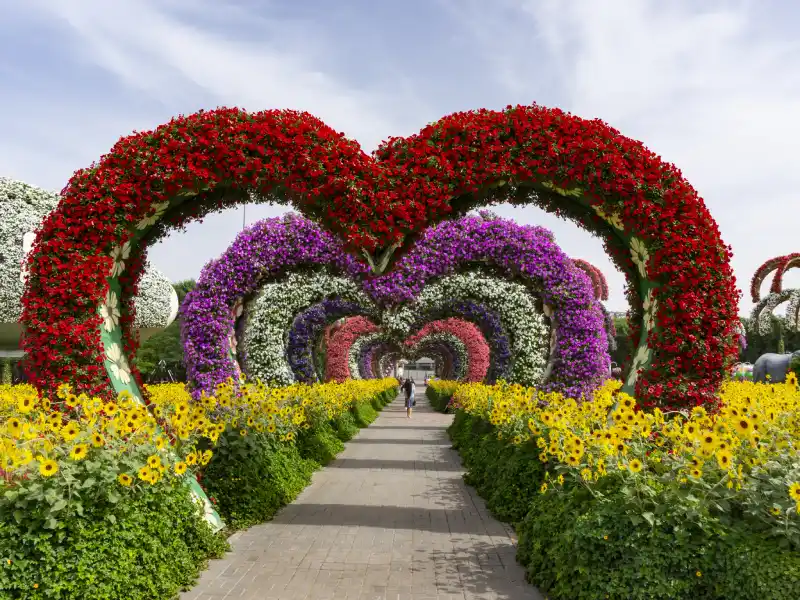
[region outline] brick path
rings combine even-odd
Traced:
[[[524,581],[523,569],[516,563],[512,529],[490,517],[481,499],[462,482],[460,460],[444,431],[453,417],[432,411],[422,394],[413,418],[408,421],[400,399],[386,407],[374,424],[348,443],[344,452],[330,465],[314,475],[313,482],[292,505],[285,507],[272,521],[231,536],[232,552],[212,563],[195,588],[181,596],[181,600],[356,600],[542,600],[542,596]]]

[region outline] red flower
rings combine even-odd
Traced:
[[[638,379],[635,392],[644,406],[655,402],[682,407],[711,401],[728,365],[737,358],[737,292],[730,264],[731,253],[703,202],[675,167],[599,120],[586,121],[559,110],[532,105],[457,113],[443,118],[407,139],[391,138],[372,157],[307,112],[273,110],[252,114],[236,109],[221,108],[175,119],[155,130],[122,138],[95,166],[76,172],[65,189],[59,207],[46,218],[36,238],[23,305],[25,365],[34,384],[49,390],[66,380],[92,395],[109,391],[100,340],[97,307],[107,293],[111,249],[133,239],[136,223],[152,214],[154,204],[172,201],[164,221],[176,227],[247,199],[247,188],[288,202],[342,236],[350,249],[376,252],[398,241],[408,245],[427,225],[493,201],[535,202],[546,210],[570,218],[604,238],[607,252],[628,278],[627,295],[632,307],[631,335],[638,345],[642,314],[638,275],[619,233],[587,211],[587,204],[618,215],[628,233],[644,241],[651,253],[646,276],[657,284],[658,327],[650,332],[647,343],[654,351],[651,367]],[[135,250],[121,282],[123,297],[131,297],[142,268]],[[137,346],[131,335],[130,305],[122,322],[126,353],[131,356]],[[566,190],[577,190],[580,198],[564,197],[542,187],[542,181]],[[148,244],[167,233],[163,223],[146,231]],[[699,338],[693,345],[687,338],[691,332]]]

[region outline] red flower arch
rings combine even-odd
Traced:
[[[390,262],[394,249],[406,249],[426,226],[446,217],[499,201],[537,204],[601,235],[613,260],[628,277],[627,295],[632,309],[631,333],[639,350],[626,384],[646,403],[689,404],[709,401],[737,351],[735,336],[737,294],[730,265],[730,253],[702,200],[675,167],[599,120],[586,120],[536,105],[457,113],[441,119],[409,138],[392,138],[371,156],[308,113],[272,110],[253,114],[225,108],[178,118],[154,130],[123,138],[96,164],[75,174],[63,192],[62,202],[41,227],[31,257],[23,314],[27,371],[37,385],[51,388],[66,380],[82,391],[101,393],[109,390],[109,375],[116,390],[129,384],[115,374],[128,374],[125,358],[134,352],[130,298],[135,291],[146,245],[166,233],[165,222],[177,227],[212,210],[250,200],[249,192],[293,205],[343,237],[351,249],[364,251],[380,269]],[[99,310],[110,290],[123,298],[122,329],[102,332]]]
[[[573,263],[588,275],[592,284],[596,300],[601,301],[608,301],[609,295],[609,290],[606,278],[602,272],[597,267],[582,259],[574,259]]]
[[[800,268],[800,253],[794,253],[777,257],[770,259],[761,265],[756,271],[752,278],[750,288],[751,298],[754,303],[758,303],[761,299],[760,290],[763,281],[774,271],[773,279],[770,288],[770,293],[780,294],[783,290],[783,276],[787,270],[797,267]]]

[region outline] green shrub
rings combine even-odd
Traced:
[[[777,541],[748,530],[748,522],[733,515],[732,521],[697,510],[697,498],[665,488],[646,500],[653,510],[643,514],[640,499],[634,500],[621,478],[612,473],[592,486],[592,491],[582,485],[542,494],[540,490],[543,483],[556,484],[547,478],[534,443],[517,446],[497,439],[496,430],[485,420],[458,411],[448,432],[468,471],[464,479],[486,499],[488,508],[501,520],[516,523],[519,539],[517,559],[526,569],[528,580],[554,600],[794,600],[800,587],[800,554],[795,550],[783,549]]]
[[[351,409],[357,426],[361,428],[369,426],[377,417],[377,413],[370,403],[358,403]]]
[[[340,415],[332,421],[332,425],[335,431],[337,436],[341,441],[345,442],[350,440],[358,433],[359,429],[354,415],[350,410]]]
[[[323,423],[310,429],[301,432],[297,439],[297,447],[301,456],[314,461],[320,465],[327,465],[340,452],[344,449],[343,443],[337,436],[336,432],[330,423]]]
[[[235,431],[227,430],[220,438],[213,458],[203,473],[203,484],[208,495],[216,500],[218,510],[226,525],[232,529],[240,529],[271,519],[278,509],[294,500],[310,481],[312,473],[318,466],[317,462],[302,457],[296,446],[273,442],[271,437],[255,433],[242,437]]]
[[[705,527],[683,519],[684,512],[665,502],[657,518],[650,514],[649,520],[626,508],[624,496],[614,489],[607,489],[603,495],[592,496],[585,487],[580,486],[566,492],[555,494],[537,494],[532,497],[530,512],[518,528],[520,542],[518,558],[525,565],[529,580],[555,599],[586,600],[600,598],[612,600],[699,600],[714,537],[714,522],[707,522]]]
[[[434,409],[440,412],[448,412],[448,405],[452,396],[452,394],[448,392],[439,392],[432,386],[428,386],[426,390],[426,396],[429,402]]]
[[[786,600],[800,597],[800,552],[777,548],[775,543],[758,535],[733,533],[725,538],[718,540],[703,579],[708,588],[708,598],[731,600]]]
[[[42,520],[31,509],[16,515],[7,512],[14,507],[6,497],[0,505],[0,556],[3,562],[0,572],[0,599],[13,599],[149,600],[174,597],[181,588],[192,584],[208,558],[222,556],[228,545],[221,536],[212,533],[185,485],[177,481],[172,485],[163,484],[132,493],[123,489],[116,502],[85,503],[79,511],[74,504],[63,509],[54,528],[45,528]],[[111,492],[111,499],[117,498],[117,492]]]

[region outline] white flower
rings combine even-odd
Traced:
[[[122,274],[125,269],[125,261],[129,258],[131,250],[131,245],[130,241],[126,241],[122,246],[113,248],[110,255],[114,262],[110,277],[116,277]]]
[[[179,306],[177,295],[169,278],[160,271],[147,263],[138,284],[139,292],[134,299],[135,316],[134,327],[141,329],[160,329],[165,328],[176,319]]]
[[[166,202],[154,205],[155,213],[149,216],[144,218],[137,223],[136,228],[139,230],[143,230],[153,225],[161,218],[168,207],[170,202]]]
[[[244,307],[244,331],[238,343],[239,351],[244,357],[243,369],[249,378],[276,382],[282,385],[287,385],[295,381],[286,353],[289,332],[296,316],[304,310],[326,298],[338,297],[358,304],[377,316],[377,308],[358,284],[350,279],[331,275],[324,271],[310,275],[291,273],[279,281],[265,284],[257,296]],[[237,310],[231,315],[232,319]]]
[[[104,321],[104,326],[107,332],[111,332],[118,324],[120,316],[119,303],[117,294],[110,289],[106,296],[105,303],[100,306],[100,314]]]
[[[647,276],[647,264],[649,260],[649,252],[643,241],[638,238],[632,237],[630,245],[631,253],[633,262],[637,265],[641,277],[646,278]]]
[[[17,323],[21,315],[21,301],[27,274],[27,259],[35,237],[34,232],[39,228],[44,217],[58,204],[59,196],[45,190],[11,179],[0,177],[0,323]]]
[[[112,374],[120,380],[124,384],[131,382],[130,371],[126,359],[120,347],[117,343],[110,343],[106,349],[106,360],[109,364],[109,368]]]
[[[632,387],[638,378],[638,370],[646,364],[650,357],[651,351],[645,343],[638,348],[637,353],[634,358],[634,361],[627,381],[627,385]]]
[[[524,385],[536,385],[542,382],[550,351],[550,331],[541,312],[536,310],[534,294],[522,284],[495,278],[479,272],[467,272],[443,277],[423,289],[415,301],[401,306],[396,310],[383,316],[382,324],[388,330],[397,333],[399,337],[407,336],[417,316],[450,304],[456,300],[470,300],[481,304],[497,314],[509,338],[510,349],[513,356],[509,372],[503,375],[507,381]]]
[[[655,324],[655,317],[657,313],[657,299],[654,298],[653,289],[651,288],[648,292],[643,304],[644,316],[644,324],[647,331],[652,330]]]

